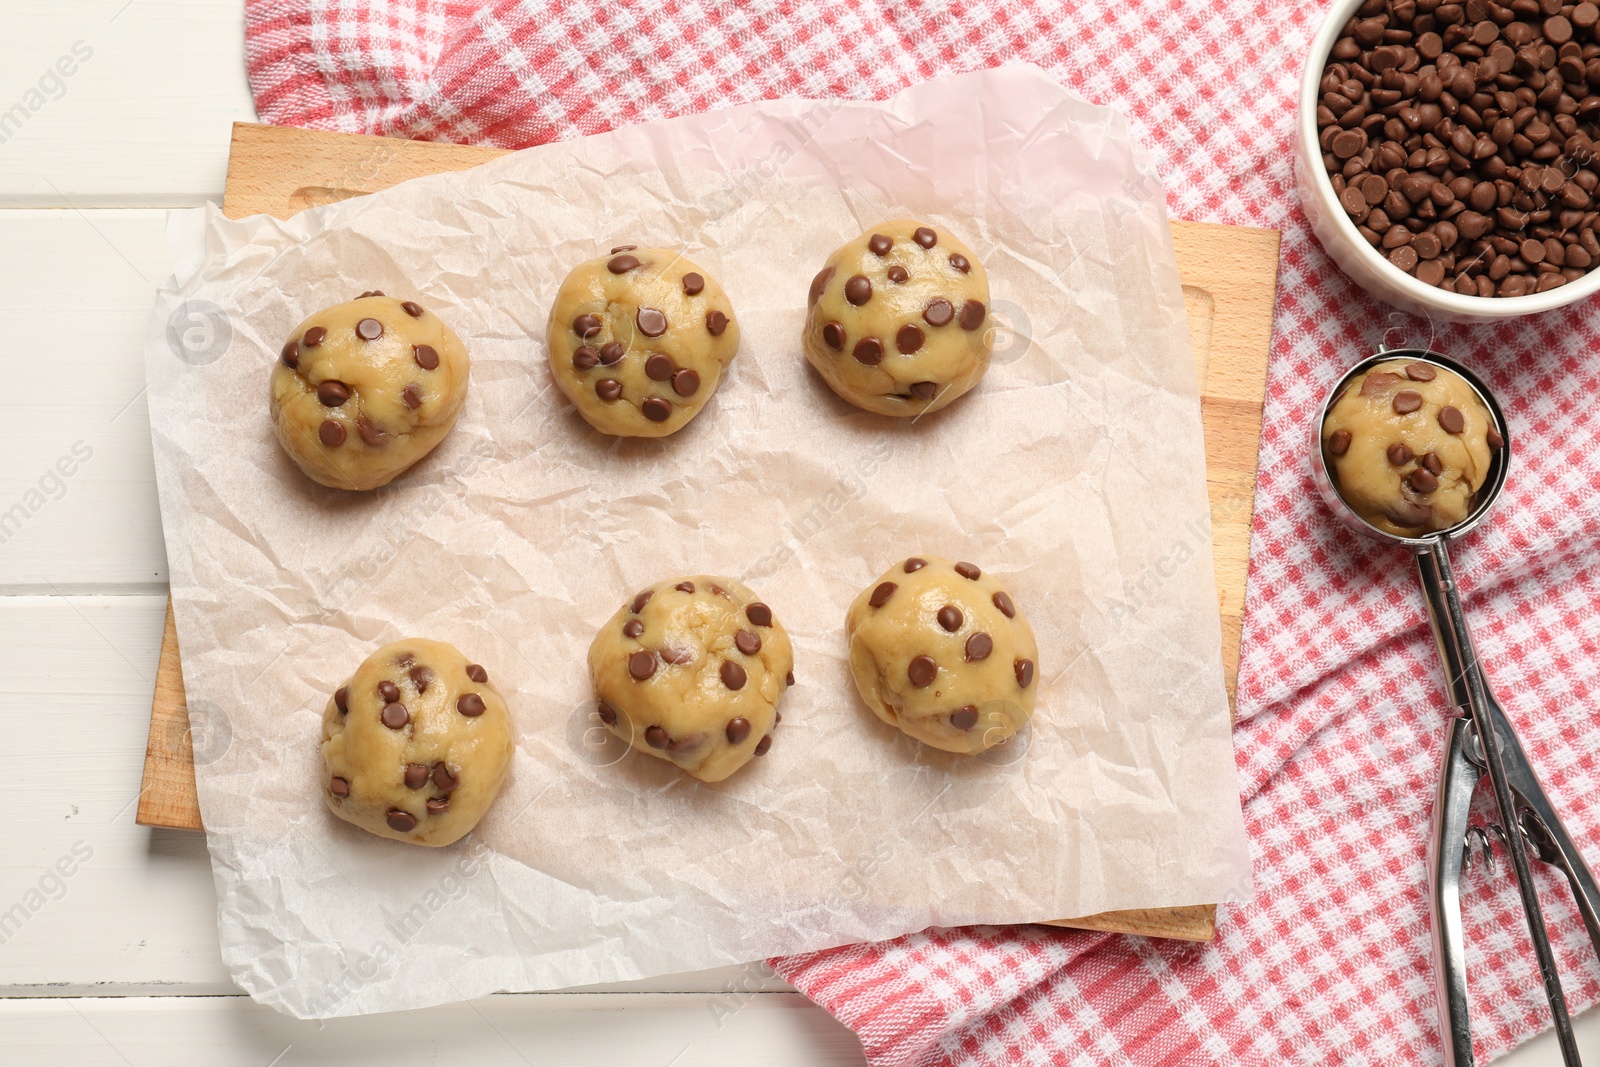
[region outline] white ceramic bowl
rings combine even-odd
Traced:
[[[1323,163],[1316,122],[1321,80],[1331,49],[1341,30],[1364,0],[1336,0],[1311,44],[1300,90],[1295,166],[1297,187],[1303,209],[1315,235],[1336,264],[1368,292],[1403,310],[1434,319],[1461,322],[1489,322],[1546,311],[1580,301],[1600,291],[1600,267],[1580,279],[1545,292],[1512,298],[1467,296],[1426,284],[1396,267],[1364,240],[1337,198]]]

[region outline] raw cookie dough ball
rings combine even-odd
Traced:
[[[412,300],[401,301],[373,292],[315,314],[299,325],[282,349],[271,375],[270,411],[277,437],[291,458],[314,481],[333,488],[365,490],[383,486],[429,453],[449,432],[466,398],[470,361],[461,340],[441,319]]]
[[[500,789],[513,752],[511,724],[505,702],[481,665],[473,664],[449,643],[412,638],[385,645],[365,660],[349,681],[335,692],[325,708],[322,731],[325,800],[335,815],[380,836],[427,846],[449,845],[470,832],[486,812]]]
[[[611,254],[582,263],[569,274],[557,294],[548,324],[548,348],[554,380],[589,424],[605,434],[634,437],[664,437],[684,427],[706,404],[738,349],[739,333],[728,297],[712,277],[678,251],[625,245],[613,249]]]
[[[972,564],[931,557],[913,557],[893,566],[854,600],[845,619],[851,668],[859,693],[880,718],[918,740],[945,751],[976,754],[1008,739],[1031,717],[1037,693],[1037,645],[1029,624],[1001,585]]]
[[[807,358],[838,395],[863,410],[894,416],[912,416],[942,409],[975,386],[989,365],[994,334],[988,327],[989,288],[985,271],[967,247],[948,233],[912,220],[894,220],[878,225],[837,250],[812,282],[802,344]]]
[[[1505,444],[1478,395],[1459,375],[1429,363],[1401,359],[1383,363],[1353,379],[1328,411],[1321,431],[1324,453],[1340,495],[1370,524],[1392,534],[1412,537],[1450,528],[1465,520],[1473,505],[1473,497],[1487,476],[1495,450]]]
[[[794,684],[792,646],[784,629],[750,589],[731,579],[703,575],[663,581],[636,594],[600,630],[589,649],[588,662],[602,720],[610,730],[640,751],[670,761],[703,782],[719,782],[771,747],[773,729],[781,717],[776,706],[787,687]]]

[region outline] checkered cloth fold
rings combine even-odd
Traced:
[[[1597,579],[1587,566],[1600,537],[1596,396],[1600,389],[1600,327],[1583,306],[1496,328],[1438,326],[1390,311],[1340,275],[1311,236],[1292,189],[1291,156],[1297,79],[1322,8],[1302,1],[1139,0],[1080,9],[1047,2],[686,3],[454,3],[441,0],[248,0],[246,41],[251,85],[266,122],[520,148],[663,117],[781,96],[880,98],[924,79],[1015,61],[1034,62],[1083,98],[1122,109],[1160,164],[1174,217],[1279,228],[1284,238],[1263,437],[1235,740],[1247,827],[1256,848],[1256,901],[1223,913],[1217,942],[1204,946],[1033,927],[945,929],[773,961],[787,979],[859,1033],[873,1067],[991,1063],[1440,1064],[1431,970],[1424,851],[1446,708],[1409,560],[1338,529],[1311,496],[1305,426],[1331,379],[1380,343],[1430,345],[1471,363],[1505,402],[1518,448],[1508,490],[1492,522],[1459,550],[1457,562],[1484,663],[1568,822],[1592,857],[1600,861],[1600,723],[1596,719]],[[1479,1055],[1499,1054],[1548,1024],[1521,914],[1503,865],[1465,881],[1468,959]],[[1600,974],[1575,911],[1563,903],[1546,909],[1574,1008],[1600,1000]]]

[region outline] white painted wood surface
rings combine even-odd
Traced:
[[[855,1036],[779,981],[747,967],[665,977],[601,992],[492,997],[451,1008],[317,1024],[297,1023],[239,997],[218,960],[213,887],[201,836],[138,827],[132,822],[161,628],[166,567],[154,492],[140,349],[154,288],[168,273],[164,208],[221,199],[230,122],[253,119],[243,68],[240,0],[0,0],[0,114],[39,89],[38,108],[0,135],[0,336],[23,340],[0,349],[9,389],[0,395],[0,674],[0,711],[8,728],[5,857],[0,863],[0,916],[22,902],[26,916],[0,929],[0,1063],[224,1065],[413,1063],[858,1065],[864,1061]],[[1548,1035],[1502,1061],[1510,1067],[1553,1067],[1560,1057]],[[1587,1054],[1600,1061],[1600,1012],[1579,1020]],[[80,41],[93,55],[57,68]],[[58,93],[49,73],[70,67]]]

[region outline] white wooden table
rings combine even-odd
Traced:
[[[141,346],[154,288],[169,272],[163,235],[165,209],[221,199],[230,122],[255,118],[244,75],[240,0],[0,0],[0,365],[12,386],[0,396],[0,701],[9,742],[0,779],[7,810],[0,874],[0,1064],[120,1065],[474,1064],[666,1064],[860,1065],[862,1050],[851,1032],[757,966],[670,977],[600,991],[492,997],[455,1007],[317,1024],[296,1022],[255,1005],[231,984],[218,958],[212,881],[202,836],[140,827],[133,823],[166,590],[166,562],[154,490]],[[1559,1063],[1548,1036],[1502,1062],[1514,1067]],[[1600,1012],[1581,1021],[1587,1052],[1600,1064]]]

